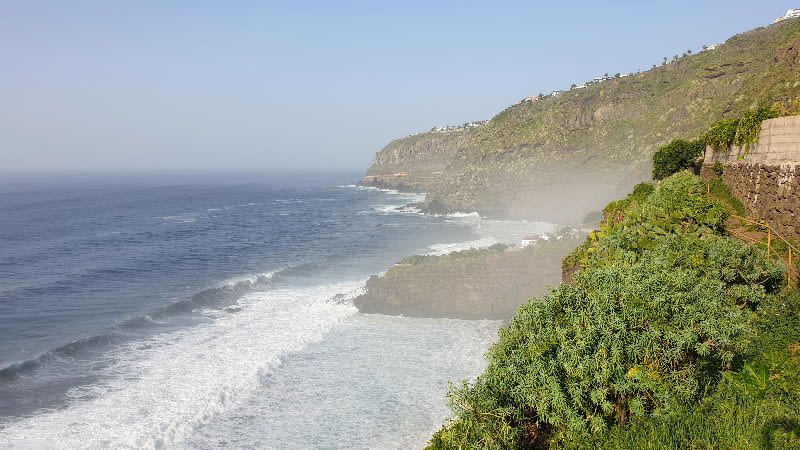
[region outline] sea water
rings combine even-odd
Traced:
[[[350,175],[292,176],[241,179],[237,177],[99,180],[72,179],[3,185],[0,192],[0,446],[7,448],[420,448],[447,417],[447,383],[475,377],[486,365],[482,355],[495,339],[499,322],[423,319],[359,314],[351,303],[371,274],[380,274],[406,254],[433,254],[518,240],[522,235],[552,230],[552,225],[534,222],[506,222],[481,219],[477,214],[426,215],[407,205],[423,199],[422,195],[354,186]]]

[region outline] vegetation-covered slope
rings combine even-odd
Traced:
[[[800,325],[798,293],[779,292],[784,283],[783,270],[762,251],[725,235],[726,205],[706,195],[705,182],[684,171],[664,179],[656,189],[640,186],[626,199],[608,206],[606,223],[567,259],[581,265],[571,284],[565,284],[521,307],[488,354],[488,369],[471,385],[464,384],[452,392],[453,417],[432,439],[430,448],[761,448],[796,448],[800,445]]]
[[[562,222],[578,220],[593,206],[617,197],[648,176],[651,157],[657,148],[676,138],[688,139],[698,136],[714,122],[727,117],[739,117],[745,111],[797,96],[800,91],[800,20],[789,20],[737,35],[715,49],[688,56],[641,73],[593,84],[538,101],[522,102],[503,111],[485,125],[474,129],[449,133],[429,132],[396,141],[377,154],[369,176],[404,172],[416,179],[415,188],[429,192],[427,206],[430,211],[476,211],[499,216],[530,216]]]

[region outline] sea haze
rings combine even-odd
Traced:
[[[352,186],[355,175],[285,177],[192,179],[56,180],[45,184],[21,180],[5,185],[0,197],[0,442],[12,447],[152,447],[176,445],[205,448],[232,446],[303,448],[310,446],[403,448],[421,445],[446,415],[447,381],[476,375],[483,368],[482,354],[494,339],[498,322],[415,319],[358,314],[350,302],[370,275],[380,273],[403,256],[415,253],[433,253],[513,241],[525,233],[552,227],[543,223],[486,221],[474,214],[429,217],[403,205],[423,199],[418,195]]]

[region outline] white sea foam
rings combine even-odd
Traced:
[[[180,214],[158,217],[166,222],[179,223],[191,223],[195,222],[198,218],[200,214],[194,213],[183,213],[185,214]]]
[[[357,314],[347,318],[322,340],[287,358],[286,364],[269,376],[266,385],[241,406],[230,409],[194,431],[185,444],[187,448],[265,448],[287,450],[331,448],[373,449],[420,449],[450,413],[447,404],[448,382],[476,377],[487,364],[483,354],[495,339],[499,322],[438,319],[420,319],[372,314]]]
[[[489,236],[478,239],[464,242],[437,244],[428,246],[429,251],[427,255],[444,255],[456,251],[461,251],[471,249],[476,249],[485,248],[498,243],[498,240],[492,236]]]
[[[498,243],[516,245],[526,236],[533,234],[538,235],[555,231],[558,225],[543,222],[519,220],[499,220],[482,218],[477,212],[470,213],[454,213],[444,216],[446,222],[452,222],[471,226],[480,239],[462,242],[437,244],[429,246],[429,255],[441,255],[456,251],[485,248]]]
[[[144,341],[137,341],[113,350],[115,364],[102,370],[101,382],[72,390],[69,394],[76,402],[64,410],[45,412],[13,422],[0,431],[0,440],[6,448],[154,448],[178,445],[197,427],[223,412],[238,405],[259,388],[272,371],[282,363],[282,359],[316,341],[356,310],[349,302],[330,300],[336,293],[355,291],[363,281],[326,284],[308,288],[280,289],[247,294],[239,301],[237,314],[220,314],[213,320],[198,326],[156,336]]]
[[[480,217],[479,213],[475,212],[466,213],[460,212],[456,212],[448,214],[447,213],[446,217],[453,218],[480,218]]]
[[[398,191],[396,190],[380,188],[372,186],[350,185],[345,185],[341,186],[336,186],[342,188],[351,188],[356,190],[369,191],[377,191],[389,193],[397,193]]]
[[[545,222],[518,220],[520,221],[483,219],[476,224],[476,232],[482,236],[494,236],[499,242],[507,244],[515,244],[525,237],[531,235],[540,235],[555,232],[559,226]]]
[[[272,279],[278,273],[284,269],[278,269],[278,270],[250,275],[229,278],[222,283],[223,285],[234,286],[238,285],[241,283],[247,283],[252,285]]]
[[[436,217],[443,217],[446,222],[457,223],[471,225],[477,225],[482,219],[478,212],[473,212],[468,213],[460,212],[456,212],[454,213],[445,214],[443,215],[435,214]]]
[[[378,205],[373,207],[373,211],[382,214],[422,214],[419,208],[400,205]]]
[[[417,201],[424,201],[426,194],[424,193],[417,193],[401,192],[395,189],[380,188],[372,186],[348,185],[342,185],[336,187],[343,188],[349,188],[357,190],[366,191],[382,192],[388,194],[398,196],[406,196],[414,199]]]

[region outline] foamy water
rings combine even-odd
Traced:
[[[239,448],[299,449],[319,448],[378,449],[420,449],[450,414],[446,401],[449,382],[477,376],[485,366],[483,354],[495,339],[499,321],[465,321],[442,319],[423,319],[357,314],[345,319],[322,340],[289,357],[247,401],[201,426],[187,441],[189,447],[209,448],[220,446]]]
[[[106,448],[110,447],[147,448],[173,445],[184,441],[193,429],[248,398],[281,363],[282,358],[319,340],[340,321],[356,312],[352,305],[331,300],[337,293],[350,293],[364,284],[360,281],[330,284],[304,289],[279,289],[246,295],[236,305],[241,309],[234,313],[225,313],[215,310],[206,312],[216,316],[213,321],[198,327],[160,335],[115,349],[113,355],[117,363],[105,369],[103,382],[73,389],[70,395],[76,399],[84,399],[63,410],[40,414],[13,424],[0,431],[0,441],[9,447],[20,448],[55,446],[70,448]]]
[[[380,273],[407,254],[481,248],[547,229],[547,223],[490,221],[474,213],[428,216],[407,204],[422,201],[424,196],[376,188],[317,187],[182,188],[78,192],[66,202],[56,193],[0,197],[0,223],[8,237],[8,252],[0,255],[0,273],[6,281],[0,291],[0,340],[0,448],[420,448],[448,416],[447,382],[476,376],[486,364],[482,355],[495,339],[498,322],[417,319],[358,314],[350,301],[370,275]]]

